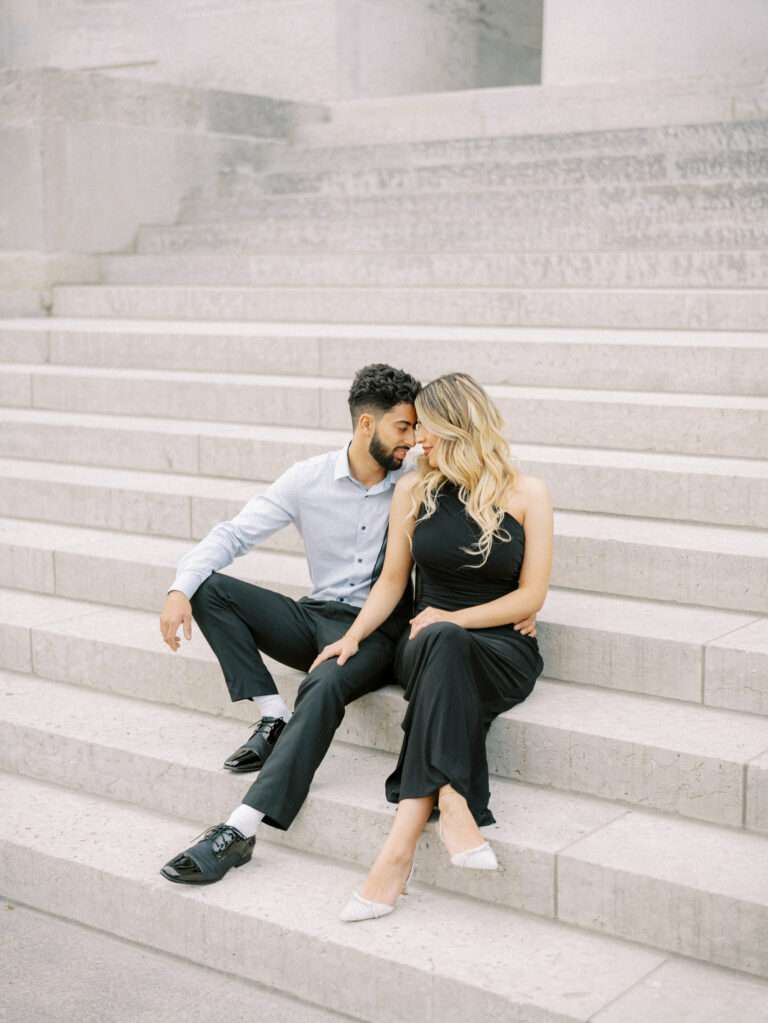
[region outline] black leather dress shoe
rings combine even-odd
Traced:
[[[175,883],[200,885],[213,883],[221,879],[231,867],[239,867],[250,861],[255,843],[255,837],[247,838],[235,827],[223,823],[214,826],[203,833],[199,841],[167,862],[160,871],[166,879]]]
[[[224,763],[224,767],[235,773],[244,773],[260,770],[271,753],[286,724],[283,718],[263,717],[257,724],[255,729],[248,741],[236,750]]]

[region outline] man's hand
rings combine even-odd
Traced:
[[[524,635],[529,635],[535,638],[536,636],[536,615],[531,615],[531,616],[515,624],[514,629],[521,632]]]
[[[187,640],[191,639],[192,610],[190,601],[185,594],[177,590],[173,590],[168,595],[163,609],[160,616],[160,631],[164,641],[174,653],[180,646],[180,640],[177,634],[179,626],[183,624],[184,635]]]
[[[337,662],[339,666],[343,665],[359,651],[359,643],[353,638],[348,636],[344,636],[337,641],[324,647],[316,657],[309,669],[310,674],[318,665],[334,657],[338,658]]]
[[[411,628],[409,639],[414,639],[422,629],[437,622],[454,620],[453,612],[427,607],[413,618],[410,620]]]

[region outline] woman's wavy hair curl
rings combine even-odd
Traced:
[[[502,506],[506,492],[517,483],[518,471],[511,463],[509,445],[503,434],[504,422],[496,406],[482,387],[467,373],[450,373],[435,379],[421,389],[414,402],[419,421],[441,440],[435,448],[437,468],[430,467],[426,456],[420,456],[417,466],[419,478],[413,488],[410,514],[419,522],[431,518],[437,507],[437,499],[446,481],[455,485],[467,512],[480,529],[480,536],[472,548],[460,548],[469,554],[480,556],[481,562],[470,567],[482,567],[488,559],[494,538],[509,542],[512,536],[502,526],[505,512]],[[424,510],[420,517],[419,510],[423,504]]]

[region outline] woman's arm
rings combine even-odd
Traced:
[[[409,472],[399,480],[395,487],[390,509],[386,554],[381,573],[359,614],[342,639],[325,647],[310,667],[310,671],[323,661],[338,655],[340,665],[355,653],[359,644],[385,621],[396,607],[406,588],[412,565],[410,540],[415,526],[415,520],[409,516],[411,504],[411,490],[416,481],[416,472]]]
[[[548,488],[542,479],[530,478],[527,485],[529,495],[525,518],[525,553],[521,568],[518,588],[498,599],[452,612],[428,608],[415,617],[412,622],[411,639],[423,628],[438,620],[447,620],[466,628],[478,629],[516,623],[536,614],[543,605],[547,594],[552,561],[553,521],[553,510]]]

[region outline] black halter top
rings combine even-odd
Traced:
[[[458,486],[445,482],[437,496],[437,509],[429,519],[417,523],[414,531],[412,552],[416,568],[416,612],[429,606],[444,610],[453,611],[494,600],[517,588],[524,554],[525,534],[522,524],[507,511],[500,527],[511,536],[509,541],[494,537],[488,560],[482,565],[480,554],[469,554],[460,548],[473,548],[481,534],[480,528],[469,515],[458,494]],[[421,506],[419,516],[425,511]]]

